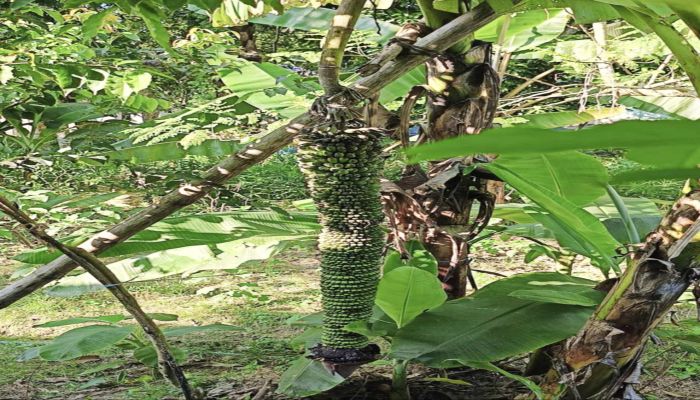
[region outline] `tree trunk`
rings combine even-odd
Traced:
[[[255,25],[251,24],[243,24],[245,25],[235,26],[231,28],[236,34],[241,43],[241,49],[238,57],[255,62],[261,62],[263,58],[262,54],[259,52],[255,38]]]
[[[409,166],[404,172],[402,178],[393,185],[385,185],[384,199],[386,212],[392,222],[394,229],[391,239],[395,241],[400,251],[403,247],[401,243],[415,235],[438,261],[440,279],[446,292],[451,299],[466,296],[468,281],[475,290],[476,285],[469,268],[469,240],[476,236],[487,224],[496,197],[488,192],[488,183],[483,174],[465,173],[477,161],[488,161],[488,155],[476,160],[472,158],[447,160],[430,164],[426,173],[418,166]],[[427,62],[427,84],[411,91],[402,109],[399,136],[405,146],[409,144],[407,133],[411,109],[419,94],[427,94],[428,128],[422,140],[439,140],[463,134],[477,134],[483,129],[491,126],[497,106],[499,94],[499,80],[497,74],[490,65],[491,45],[476,41],[466,54],[447,54],[436,56]],[[478,217],[472,222],[472,207],[475,201],[479,204]]]
[[[656,230],[647,237],[643,249],[635,254],[628,267],[588,322],[577,335],[552,350],[553,361],[542,385],[549,398],[608,399],[625,390],[627,398],[634,398],[631,384],[635,383],[638,360],[645,344],[652,331],[662,320],[677,300],[698,276],[696,267],[700,265],[700,190],[695,190],[678,200]]]

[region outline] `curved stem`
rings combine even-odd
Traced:
[[[333,95],[338,93],[343,89],[339,82],[339,72],[346,45],[363,8],[366,0],[343,0],[339,6],[333,19],[331,27],[326,36],[322,50],[319,68],[319,82],[323,88],[326,95]]]
[[[425,23],[429,28],[436,29],[448,23],[458,17],[460,14],[447,12],[435,9],[433,4],[433,0],[417,0],[417,3],[423,15]],[[459,54],[466,52],[468,50],[473,39],[473,35],[470,34],[452,47],[450,49],[451,52]],[[488,3],[484,6],[488,7]]]
[[[612,186],[608,184],[606,187],[608,194],[619,213],[627,233],[630,243],[641,243],[641,238],[632,218],[629,213],[629,211],[624,202],[622,198]]]
[[[428,27],[435,29],[445,24],[456,17],[458,15],[443,11],[437,10],[434,8],[432,0],[417,0],[417,3],[424,17],[425,22]]]
[[[175,386],[181,389],[186,400],[194,400],[195,396],[182,370],[176,362],[174,357],[170,351],[164,335],[150,316],[145,313],[131,293],[126,290],[113,272],[103,263],[93,255],[83,249],[70,247],[65,245],[47,233],[30,217],[11,202],[0,195],[0,211],[14,219],[22,225],[35,237],[48,245],[57,249],[86,270],[109,290],[114,295],[141,326],[154,348],[157,355],[159,369],[163,376]]]
[[[408,360],[394,360],[393,364],[392,385],[392,390],[390,396],[390,400],[410,400],[410,394],[407,382],[407,370]]]

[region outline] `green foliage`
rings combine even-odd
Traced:
[[[626,96],[619,99],[621,104],[641,110],[656,113],[665,114],[673,118],[696,120],[700,119],[700,99],[693,97],[657,96]]]
[[[284,14],[280,15],[269,14],[261,17],[251,19],[250,22],[255,24],[289,28],[311,31],[327,31],[334,14],[333,10],[325,8],[298,7],[286,10]],[[391,39],[398,30],[398,26],[384,21],[375,22],[371,17],[360,16],[354,30],[361,31],[377,31],[377,22],[381,32],[378,41],[384,43]]]
[[[355,321],[344,329],[371,337],[382,336],[392,344],[387,357],[421,363],[435,367],[448,367],[466,365],[498,372],[521,382],[536,393],[541,392],[535,383],[527,379],[501,370],[489,362],[528,352],[563,339],[575,333],[585,323],[593,309],[604,298],[604,293],[594,290],[595,282],[555,273],[532,273],[518,275],[497,281],[462,299],[444,302],[445,297],[435,276],[416,267],[404,266],[392,270],[380,280],[380,293],[377,297],[377,307],[369,321]],[[312,395],[329,389],[342,382],[342,378],[303,356],[297,360],[283,376],[279,391],[288,395]],[[317,344],[313,339],[322,323],[322,313],[289,320],[294,325],[307,328],[306,332],[297,343]],[[429,285],[410,285],[419,281],[414,277],[419,274]],[[382,287],[388,288],[382,295]]]
[[[592,289],[595,282],[554,273],[531,273],[500,280],[493,283],[466,298],[450,301],[419,316],[395,334],[389,356],[404,360],[415,360],[430,366],[443,367],[474,362],[489,362],[531,351],[575,334],[589,317],[594,307],[588,306],[560,304],[571,292],[590,300],[590,305],[597,304],[605,295]],[[523,293],[523,289],[533,295],[520,298],[511,294]],[[465,343],[478,343],[478,346],[466,346]],[[547,290],[545,297],[540,290]]]
[[[106,252],[108,256],[122,259],[107,265],[121,281],[135,281],[156,279],[173,275],[188,276],[204,270],[235,270],[245,263],[266,260],[292,244],[297,244],[314,240],[318,230],[315,213],[281,213],[274,211],[244,212],[209,214],[166,219]],[[58,296],[73,296],[104,289],[89,273],[64,278],[47,290],[48,294]],[[43,263],[49,257],[53,259],[57,254],[41,250],[22,254],[16,258],[25,262]]]
[[[278,113],[285,118],[293,118],[307,110],[311,103],[312,95],[320,88],[316,82],[304,81],[291,71],[271,63],[256,63],[239,61],[237,64],[219,71],[223,83],[236,94],[244,97],[246,102],[262,110]]]
[[[39,356],[46,360],[53,361],[68,360],[88,354],[94,354],[98,351],[114,345],[132,334],[133,328],[121,326],[121,327],[109,325],[94,325],[77,328],[72,330],[57,337],[50,343],[39,348]]]
[[[554,40],[562,34],[568,23],[570,16],[566,10],[560,9],[549,9],[545,10],[535,10],[518,13],[514,17],[508,16],[501,17],[475,32],[475,38],[484,41],[495,43],[501,45],[504,51],[510,53],[517,53],[536,49],[544,44]],[[503,36],[503,43],[498,42]]]
[[[214,158],[227,156],[267,127],[305,111],[320,91],[314,78],[302,77],[291,69],[316,67],[319,34],[327,29],[334,10],[304,6],[285,11],[278,0],[153,0],[106,3],[72,0],[59,3],[16,1],[2,13],[0,71],[0,164],[12,170],[2,176],[12,198],[69,243],[78,243],[103,226],[121,220],[129,208],[143,205],[144,198],[126,194],[137,186],[156,195],[198,175]],[[374,159],[347,167],[343,150],[321,155],[323,165],[312,165],[312,190],[320,212],[285,211],[269,201],[306,198],[299,170],[291,166],[288,153],[240,178],[237,187],[215,191],[208,211],[232,205],[272,206],[272,211],[240,211],[171,217],[103,254],[123,281],[153,279],[173,274],[187,276],[208,269],[233,270],[248,262],[267,259],[291,244],[311,241],[320,229],[316,217],[336,231],[321,237],[325,273],[322,290],[327,299],[325,344],[354,346],[365,343],[365,335],[393,339],[391,355],[436,365],[466,364],[502,373],[525,384],[537,394],[538,386],[489,363],[500,358],[526,352],[573,334],[600,299],[591,282],[549,274],[520,276],[496,282],[466,299],[446,303],[436,275],[437,262],[413,241],[408,244],[408,260],[395,251],[388,253],[374,308],[370,309],[378,272],[374,260],[380,250],[377,207],[365,205],[363,196],[374,190],[362,174],[376,176]],[[416,148],[410,160],[438,159],[470,153],[498,153],[500,158],[485,167],[503,179],[527,201],[524,206],[498,209],[496,214],[517,224],[492,227],[506,233],[558,239],[561,247],[533,244],[526,260],[545,254],[562,262],[574,252],[589,257],[604,270],[618,268],[614,253],[620,243],[635,242],[658,223],[659,211],[649,200],[603,195],[609,180],[599,161],[576,150],[624,147],[627,158],[611,167],[620,194],[667,199],[675,197],[679,179],[698,176],[697,124],[697,104],[690,98],[649,95],[623,97],[620,103],[682,120],[651,123],[622,123],[573,133],[538,130],[585,123],[619,113],[622,108],[537,114],[539,105],[519,111],[526,114],[503,121],[514,127]],[[685,0],[617,1],[548,0],[522,4],[514,11],[511,0],[488,0],[489,6],[506,15],[477,31],[474,38],[491,41],[518,60],[537,59],[560,63],[553,84],[576,83],[593,68],[599,46],[567,26],[571,8],[578,24],[624,18],[629,24],[612,24],[606,49],[624,86],[644,86],[669,46],[695,83],[698,59],[691,46],[697,43],[699,12]],[[140,362],[154,366],[155,352],[120,315],[55,320],[40,326],[57,327],[81,323],[100,323],[69,331],[35,352],[46,359],[61,360],[99,352],[113,345],[130,349]],[[300,358],[282,378],[279,391],[299,398],[332,388],[344,380],[317,361]],[[343,68],[349,73],[391,38],[398,26],[379,20],[379,35],[373,18],[362,16],[354,36],[359,50]],[[259,44],[277,52],[262,64],[237,59],[237,40],[229,27],[250,22],[258,25]],[[340,223],[350,216],[339,211],[360,197],[359,213],[371,213],[373,230],[367,237],[343,231]],[[424,80],[425,71],[420,66],[383,89],[379,100],[388,105]],[[86,274],[67,277],[48,293],[69,296],[102,287]],[[296,321],[311,327],[299,341],[308,347],[321,339],[317,316]],[[19,255],[18,260],[36,265],[55,259],[58,253],[41,249]],[[223,325],[171,328],[166,335],[234,329]],[[464,10],[461,2],[433,0],[432,7],[455,16]],[[364,266],[367,273],[358,286],[342,267],[350,263]],[[405,18],[418,10],[405,2],[386,13]],[[649,178],[668,178],[659,189],[628,182]],[[345,312],[347,298],[357,297],[363,308],[361,313]],[[13,226],[3,220],[0,239],[17,237]],[[690,349],[694,339],[682,334],[678,342]],[[47,182],[57,191],[32,191]],[[319,188],[329,182],[337,184],[321,194]],[[667,67],[673,76],[678,64],[672,60]],[[153,315],[162,320],[173,320],[173,315]],[[129,206],[115,204],[123,195]],[[343,73],[346,83],[357,77]],[[579,99],[579,92],[563,92]]]
[[[620,194],[626,197],[640,197],[652,199],[655,201],[660,200],[663,205],[663,201],[674,201],[679,195],[683,182],[682,177],[691,177],[694,173],[695,168],[688,168],[672,169],[653,167],[648,167],[621,157],[616,156],[607,158],[602,160],[611,175],[611,183]],[[639,176],[646,176],[645,180],[641,181],[637,180]],[[680,172],[680,178],[677,173]]]
[[[118,323],[131,318],[123,315],[118,314],[105,316],[87,317],[79,317],[56,321],[49,321],[35,327],[49,328],[93,322],[97,322],[101,324],[84,326],[72,329],[56,337],[49,342],[39,347],[28,349],[20,358],[24,361],[37,357],[49,361],[65,361],[88,355],[98,354],[110,348],[116,348],[131,351],[134,358],[143,364],[152,368],[157,368],[157,357],[156,352],[151,343],[146,340],[140,327],[132,325],[118,325]],[[195,333],[240,330],[236,326],[222,324],[213,324],[209,325],[174,327],[165,328],[163,332],[166,337],[175,337]],[[150,315],[154,320],[165,321],[177,321],[177,315],[171,314],[155,313]],[[178,362],[184,361],[188,355],[181,349],[173,347],[172,352]]]
[[[405,266],[413,267],[427,272],[433,275],[437,275],[438,269],[438,263],[434,256],[417,240],[412,240],[405,243],[406,258],[398,251],[390,248],[384,260],[383,273],[387,274],[395,269]]]
[[[329,390],[346,380],[336,372],[331,372],[325,367],[321,361],[315,360],[303,356],[296,359],[280,378],[277,392],[298,398],[314,395]]]
[[[508,296],[517,298],[523,300],[527,300],[546,303],[572,305],[589,306],[596,306],[600,300],[600,296],[595,296],[595,298],[578,294],[575,292],[564,292],[555,290],[541,289],[523,289],[519,290],[516,290],[508,294]]]
[[[577,152],[561,152],[520,155],[503,155],[493,162],[494,170],[507,170],[516,174],[519,179],[530,185],[544,188],[578,206],[584,205],[602,196],[605,192],[605,184],[608,179],[606,171],[602,164],[594,157]],[[516,187],[525,197],[529,196],[528,190]],[[513,182],[508,182],[513,186]]]
[[[379,284],[376,297],[376,304],[390,317],[396,322],[398,328],[402,328],[417,316],[425,311],[441,305],[447,298],[440,282],[435,274],[415,267],[406,266],[393,269],[384,275]]]
[[[657,206],[650,200],[643,198],[633,198],[621,197],[616,200],[612,200],[612,193],[607,196],[602,197],[586,207],[586,211],[597,217],[606,227],[612,236],[621,243],[638,243],[629,236],[632,224],[639,238],[643,238],[655,228],[661,220],[661,213]]]
[[[437,276],[438,268],[438,262],[423,246],[419,241],[413,240],[405,243],[406,260],[402,259],[402,255],[397,250],[390,250],[385,259],[383,270],[383,276],[379,283],[375,303],[384,314],[396,323],[394,328],[401,328],[423,312],[440,305],[446,300],[446,295]],[[371,326],[376,325],[376,321],[382,317],[377,318],[376,312],[370,321]],[[377,334],[370,329],[368,333],[373,336]]]
[[[626,158],[645,164],[663,166],[690,166],[697,160],[697,149],[687,144],[692,142],[699,123],[691,121],[626,121],[607,125],[598,125],[576,133],[551,131],[525,127],[515,127],[488,131],[478,135],[462,136],[409,149],[407,153],[411,162],[452,157],[462,155],[478,153],[519,154],[527,154],[576,150],[610,148],[627,148]],[[658,132],[667,132],[659,136]]]
[[[700,355],[700,327],[697,320],[687,320],[678,322],[673,325],[665,325],[655,330],[655,334],[661,338],[669,341],[684,351],[698,355]]]
[[[594,264],[602,269],[605,274],[611,269],[618,272],[619,268],[613,257],[619,244],[608,232],[599,220],[572,202],[555,191],[562,188],[557,184],[544,186],[533,181],[518,170],[509,168],[507,164],[503,165],[496,163],[488,165],[489,170],[511,185],[538,207],[527,209],[534,219],[552,231],[559,242],[562,246],[590,258]],[[560,164],[558,170],[563,171],[566,164]],[[545,169],[544,174],[551,174],[551,170]],[[540,168],[532,171],[541,172]]]
[[[503,127],[517,126],[523,123],[532,128],[551,129],[581,124],[604,118],[616,116],[624,111],[624,107],[615,107],[613,108],[606,108],[601,110],[593,109],[588,109],[582,112],[572,111],[550,112],[524,115],[503,120]]]

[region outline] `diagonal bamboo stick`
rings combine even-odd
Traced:
[[[331,25],[323,44],[318,71],[318,79],[326,95],[333,95],[341,92],[345,88],[339,83],[340,69],[347,43],[354,29],[356,23],[362,11],[365,1],[363,0],[343,0],[339,5],[332,20]]]
[[[319,121],[310,114],[306,113],[293,119],[285,126],[275,129],[230,157],[226,158],[206,172],[201,180],[186,184],[164,196],[150,206],[129,217],[120,223],[94,236],[79,246],[89,253],[98,254],[110,248],[168,216],[202,198],[215,187],[240,174],[248,168],[262,161],[291,142],[292,138],[306,126]],[[417,47],[436,52],[441,52],[453,46],[483,26],[499,17],[485,2],[415,42]],[[32,273],[9,284],[0,291],[0,309],[4,308],[55,280],[59,279],[78,266],[68,257],[64,255],[41,267]],[[416,54],[409,53],[388,61],[373,75],[360,79],[351,86],[353,90],[368,98],[376,94],[383,88],[393,81],[422,63],[430,57],[424,53]],[[340,101],[346,92],[341,92],[336,100]]]
[[[10,201],[0,196],[0,210],[24,226],[26,230],[39,240],[57,249],[74,262],[82,267],[108,288],[140,325],[154,347],[157,355],[159,369],[162,375],[175,386],[180,388],[186,400],[192,400],[196,398],[183,372],[170,351],[164,335],[152,318],[145,313],[131,293],[125,288],[109,268],[96,257],[90,253],[82,249],[68,247],[48,234],[30,217]]]

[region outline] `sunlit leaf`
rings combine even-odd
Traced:
[[[114,314],[116,315],[111,315],[91,317],[79,317],[60,320],[52,321],[37,325],[35,327],[49,328],[69,325],[86,323],[91,322],[103,322],[113,324],[125,320],[127,317],[121,314]]]
[[[124,339],[134,331],[134,327],[120,327],[109,325],[94,325],[74,329],[63,334],[57,337],[47,344],[39,348],[39,354],[41,358],[52,361],[67,360],[73,359],[85,355],[94,354],[99,351],[109,347]]]
[[[346,380],[339,374],[328,370],[321,361],[315,360],[303,356],[296,359],[280,378],[277,391],[279,393],[296,398],[301,398],[314,395],[329,390]]]
[[[376,304],[388,315],[394,320],[399,328],[405,325],[425,311],[441,305],[446,300],[446,295],[439,280],[435,274],[413,267],[400,267],[390,271],[383,276],[379,283],[376,299]]]
[[[594,282],[555,273],[530,273],[499,280],[482,288],[474,294],[465,298],[451,301],[420,315],[396,334],[392,343],[391,356],[399,359],[416,360],[427,365],[436,367],[451,366],[473,362],[488,362],[528,352],[569,337],[577,332],[586,322],[595,307],[589,307],[539,302],[509,297],[510,293],[525,289],[546,289],[566,293],[575,289],[579,294],[593,292]]]

